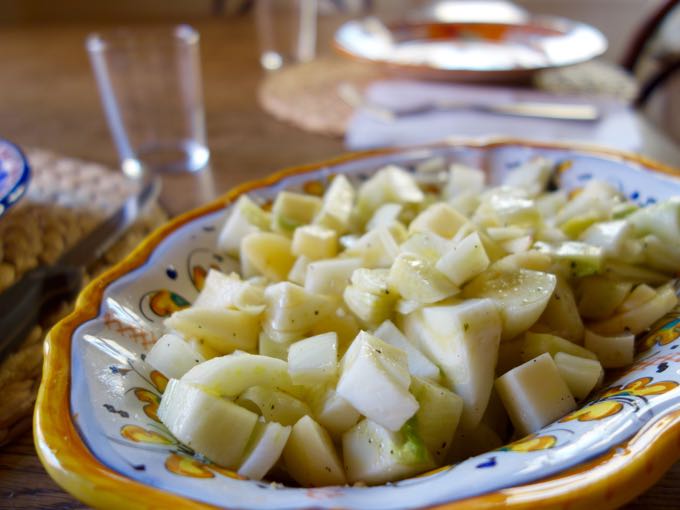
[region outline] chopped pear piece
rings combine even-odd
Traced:
[[[588,359],[596,360],[597,357],[595,353],[585,348],[570,341],[555,335],[530,332],[526,332],[522,341],[521,354],[522,361],[525,362],[535,358],[541,354],[547,353],[554,357],[560,352]]]
[[[297,227],[311,223],[314,218],[322,206],[322,201],[319,197],[287,191],[281,191],[277,195],[272,207],[271,227],[273,231],[291,235]]]
[[[258,225],[249,220],[249,216],[247,213],[248,208],[254,207],[262,211],[254,202],[245,195],[242,195],[232,207],[229,215],[219,235],[217,244],[220,251],[236,257],[239,253],[242,240],[249,234],[258,232],[262,229]]]
[[[401,253],[396,259],[390,269],[388,280],[390,285],[405,299],[427,304],[433,303],[452,296],[458,293],[459,289],[429,262],[417,256],[405,253]]]
[[[448,387],[464,400],[463,421],[467,426],[474,427],[484,414],[493,385],[501,332],[501,319],[497,309],[491,299],[470,299],[453,305],[437,305],[424,307],[404,318],[404,331],[407,337],[412,339],[428,357],[439,365],[446,379]]]
[[[577,400],[582,400],[586,398],[597,385],[604,374],[603,368],[601,364],[598,360],[587,359],[562,352],[558,352],[554,357],[555,363],[562,377],[572,393]]]
[[[503,182],[504,185],[519,188],[526,191],[529,196],[534,197],[542,193],[546,188],[552,174],[554,163],[546,158],[542,157],[536,157],[526,162],[514,169],[508,172]]]
[[[315,487],[344,485],[346,481],[345,472],[328,432],[309,416],[304,416],[294,425],[287,443],[283,452],[283,457],[289,474],[301,485],[305,487]]]
[[[443,463],[450,448],[463,410],[463,401],[458,395],[443,387],[423,379],[413,377],[411,391],[419,404],[419,408],[414,418],[415,427],[418,434],[438,464]]]
[[[471,281],[463,290],[463,296],[467,298],[490,298],[495,302],[501,314],[503,322],[502,340],[507,340],[515,337],[533,325],[543,312],[555,288],[557,279],[553,274],[523,269],[511,272],[501,271],[486,271]]]
[[[303,255],[297,257],[287,276],[287,280],[298,285],[305,286],[305,281],[308,267],[312,261],[310,259]]]
[[[418,410],[418,403],[408,390],[410,379],[406,354],[402,351],[363,331],[362,331],[353,342],[343,360],[341,373],[336,392],[346,400],[363,415],[390,430],[397,431]]]
[[[423,442],[411,426],[407,431],[391,431],[373,421],[365,419],[343,434],[343,456],[349,483],[362,482],[368,484],[379,484],[404,478],[414,475],[435,467],[435,464]]]
[[[248,281],[243,281],[235,272],[228,275],[214,269],[210,269],[205,280],[203,288],[194,302],[192,306],[198,308],[224,309],[233,308],[257,315],[264,310],[264,292],[263,288]]]
[[[291,345],[288,354],[288,370],[294,384],[312,386],[326,383],[335,378],[337,373],[337,333],[329,332],[298,341]]]
[[[619,313],[609,318],[589,325],[590,330],[601,335],[608,335],[610,336],[625,333],[637,334],[648,328],[657,320],[674,308],[678,302],[678,298],[674,290],[671,286],[667,285],[658,289],[656,296],[632,310],[625,312]]]
[[[456,234],[460,227],[468,221],[466,217],[444,202],[440,202],[432,205],[418,215],[410,224],[408,229],[409,233],[422,232],[432,232],[446,239],[450,239]]]
[[[424,259],[434,265],[450,248],[451,242],[435,233],[423,231],[411,234],[399,247],[400,253],[405,253],[414,255]]]
[[[603,319],[613,314],[615,310],[623,301],[629,293],[632,287],[632,283],[628,282],[609,279],[602,276],[590,276],[579,280],[578,293],[579,297],[578,304],[578,308],[581,315],[587,319]]]
[[[657,294],[653,288],[644,283],[636,286],[632,291],[616,309],[616,313],[628,312],[637,308],[654,298]]]
[[[349,230],[351,215],[354,204],[355,192],[353,186],[344,175],[336,175],[329,186],[324,195],[321,209],[314,219],[314,223],[332,229],[341,234]]]
[[[507,411],[514,426],[519,434],[529,434],[534,432],[576,408],[575,400],[552,358],[549,354],[545,353],[511,370],[496,380],[495,387]]]
[[[555,289],[537,323],[534,328],[538,331],[546,331],[578,344],[583,344],[584,325],[580,316],[574,295],[568,282],[562,276],[557,276],[557,280]]]
[[[322,260],[311,262],[307,267],[304,283],[304,287],[308,291],[316,294],[341,295],[350,280],[352,272],[362,266],[362,258],[339,258],[326,260]]]
[[[616,257],[619,256],[624,248],[624,242],[632,236],[633,226],[626,220],[611,221],[596,223],[587,228],[579,237],[580,240],[590,245],[602,248],[603,252],[606,256]]]
[[[335,311],[326,316],[323,320],[317,323],[312,329],[310,334],[315,335],[329,332],[333,332],[337,334],[338,342],[338,355],[342,356],[354,339],[359,333],[361,329],[356,317],[351,313],[342,307],[338,307]]]
[[[243,272],[245,276],[252,276],[260,274],[273,281],[281,281],[286,279],[295,261],[295,257],[291,251],[291,240],[279,234],[266,232],[248,234],[242,241],[240,254]]]
[[[312,260],[326,259],[334,257],[337,253],[338,249],[338,241],[337,234],[334,230],[314,225],[306,225],[297,228],[293,234],[292,251],[294,255],[298,256],[303,255]]]
[[[353,257],[360,257],[364,267],[373,268],[386,268],[390,266],[397,255],[399,249],[395,239],[391,231],[386,227],[378,227],[367,232],[362,236],[346,250],[346,254]]]
[[[416,346],[411,343],[391,321],[385,320],[373,333],[373,335],[391,345],[404,351],[407,355],[409,371],[412,375],[433,381],[438,381],[440,377],[440,369],[422,353]]]
[[[258,340],[258,354],[279,359],[287,362],[288,354],[288,350],[292,342],[279,342],[271,339],[265,331],[261,331]]]
[[[373,215],[366,225],[366,230],[368,231],[380,227],[384,227],[388,228],[398,221],[399,216],[403,208],[403,205],[392,203],[387,203],[380,206]]]
[[[282,391],[266,386],[252,386],[247,389],[236,399],[236,403],[260,415],[268,422],[275,422],[285,425],[293,425],[303,416],[311,414],[311,410],[305,402]]]
[[[179,332],[186,338],[193,338],[204,342],[221,354],[227,354],[237,349],[248,351],[254,351],[257,345],[259,330],[259,320],[258,316],[242,311],[229,309],[221,310],[190,307],[173,313],[165,322],[165,326]]]
[[[251,447],[245,454],[244,459],[238,470],[238,473],[251,479],[261,480],[280,458],[291,432],[291,427],[287,426],[283,426],[277,423],[266,423],[258,422],[256,426],[256,430],[251,439]]]
[[[234,398],[250,387],[260,385],[279,389],[295,395],[300,393],[293,384],[288,373],[287,362],[266,356],[241,353],[214,358],[198,365],[191,369],[182,377],[182,381],[195,384],[224,397]]]
[[[421,203],[424,199],[424,194],[420,189],[411,175],[403,169],[394,165],[390,165],[376,172],[368,181],[364,182],[359,190],[357,200],[357,214],[365,223],[375,211],[384,203],[415,204]]]
[[[635,338],[633,333],[625,333],[614,336],[604,336],[596,334],[592,331],[586,330],[585,337],[585,347],[596,354],[603,367],[608,368],[617,368],[626,366],[631,364],[634,359],[634,348]]]
[[[281,282],[267,287],[265,291],[265,299],[267,306],[264,318],[264,323],[274,330],[285,332],[305,331],[309,329],[331,312],[334,306],[332,299],[324,295],[309,292],[301,286],[288,282]]]
[[[490,260],[486,252],[477,232],[473,232],[456,244],[436,263],[435,268],[441,272],[455,285],[459,287],[488,268]]]
[[[161,336],[147,354],[145,360],[149,364],[168,378],[179,378],[194,366],[205,361],[205,358],[195,350],[181,337],[175,334],[169,333]]]
[[[168,384],[162,397],[158,412],[159,419],[178,440],[218,464],[232,469],[238,466],[257,422],[257,415],[231,402],[208,393],[196,385],[183,380],[171,379]]]
[[[485,173],[481,170],[461,164],[452,164],[449,168],[449,177],[447,185],[444,191],[444,197],[449,198],[458,197],[462,195],[477,195],[483,191],[485,182]]]
[[[564,263],[569,268],[570,276],[575,277],[581,277],[601,273],[603,269],[604,256],[604,252],[602,248],[581,242],[573,241],[566,241],[558,244],[551,244],[543,242],[535,242],[534,248],[553,257],[556,261]]]
[[[319,423],[335,438],[339,438],[346,431],[357,423],[360,418],[360,413],[346,400],[342,397],[332,388],[327,388],[315,399],[313,404],[314,416]]]

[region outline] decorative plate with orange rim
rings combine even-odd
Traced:
[[[385,27],[373,18],[350,21],[341,26],[335,35],[335,48],[341,55],[382,67],[395,73],[425,78],[462,81],[512,81],[526,79],[538,70],[566,66],[588,61],[604,53],[607,47],[607,40],[597,29],[585,24],[562,18],[539,16],[528,16],[511,22],[447,22],[435,20],[406,22]]]
[[[215,251],[216,237],[237,196],[244,193],[261,202],[271,200],[282,188],[321,194],[331,176],[341,172],[358,182],[386,164],[398,164],[408,169],[433,156],[486,169],[491,183],[496,183],[525,160],[542,155],[556,162],[562,187],[571,191],[591,179],[605,179],[637,203],[648,204],[680,193],[680,182],[672,169],[633,156],[602,150],[511,141],[482,143],[442,144],[410,149],[378,151],[355,154],[324,163],[286,170],[260,181],[240,186],[218,201],[177,218],[148,237],[127,259],[91,283],[79,297],[75,311],[52,330],[46,344],[46,362],[35,415],[35,437],[39,455],[51,476],[68,491],[92,506],[114,508],[342,508],[387,509],[428,507],[461,508],[543,508],[567,505],[571,508],[604,508],[620,505],[649,487],[680,455],[680,308],[668,314],[639,342],[634,366],[610,375],[603,390],[578,409],[534,434],[497,449],[424,475],[383,486],[304,489],[246,479],[199,456],[173,438],[155,416],[167,380],[143,361],[145,353],[161,333],[162,319],[195,299],[209,268],[236,269],[236,262]]]

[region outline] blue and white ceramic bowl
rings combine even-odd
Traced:
[[[6,140],[0,139],[0,217],[23,196],[27,190],[30,177],[30,168],[27,159],[19,148],[12,143]]]
[[[507,141],[484,144],[444,145],[356,154],[325,163],[287,170],[265,179],[239,187],[216,202],[178,218],[153,234],[126,260],[90,284],[80,297],[75,311],[52,330],[47,341],[46,362],[35,418],[36,444],[44,465],[59,484],[87,503],[99,507],[142,508],[202,508],[223,507],[247,509],[340,508],[382,510],[442,506],[449,508],[515,508],[534,507],[605,508],[622,504],[652,484],[680,455],[680,309],[660,320],[640,345],[634,366],[609,376],[605,389],[575,411],[530,436],[495,450],[422,476],[378,487],[295,488],[248,480],[196,456],[177,442],[161,424],[155,413],[167,380],[143,362],[143,355],[161,333],[163,317],[192,302],[209,267],[227,269],[234,263],[215,252],[216,236],[232,204],[244,191],[266,202],[284,188],[321,193],[331,174],[342,173],[360,181],[385,164],[395,163],[409,168],[434,155],[487,170],[491,183],[497,182],[528,158],[543,155],[559,164],[561,187],[574,189],[591,179],[605,179],[639,204],[648,204],[680,193],[680,182],[672,170],[637,157],[587,149]]]

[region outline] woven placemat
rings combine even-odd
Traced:
[[[352,113],[352,108],[339,98],[337,88],[340,83],[349,82],[361,91],[371,82],[385,77],[380,71],[370,65],[336,57],[325,57],[313,61],[284,68],[268,75],[263,82],[259,90],[259,100],[263,109],[278,119],[305,130],[332,136],[343,136]]]
[[[80,238],[117,209],[127,197],[138,191],[138,183],[128,180],[120,173],[98,164],[63,157],[47,151],[34,149],[25,151],[33,172],[29,187],[21,202],[0,219],[0,292],[19,280],[25,272],[39,265],[51,264]],[[42,363],[42,342],[47,331],[54,323],[71,310],[73,303],[64,303],[40,319],[40,324],[35,326],[22,345],[0,363],[0,432],[0,447],[30,428],[33,406],[40,381]],[[165,221],[166,215],[155,202],[148,209],[126,233],[90,270],[84,282],[122,258],[150,231]]]
[[[344,135],[353,111],[336,93],[339,83],[348,82],[361,92],[370,82],[388,78],[377,67],[337,57],[327,57],[292,66],[270,74],[264,80],[259,91],[259,100],[263,109],[278,119],[310,132],[339,137]],[[635,97],[637,90],[636,80],[617,65],[600,60],[536,73],[533,85],[538,89],[558,94],[579,95],[598,95],[629,102]]]

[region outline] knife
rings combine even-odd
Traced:
[[[24,340],[34,325],[38,323],[42,311],[49,305],[62,300],[71,300],[77,295],[81,287],[85,269],[103,255],[106,250],[116,241],[139,216],[151,199],[157,197],[160,187],[160,178],[156,177],[145,183],[138,194],[127,199],[117,211],[97,226],[59,258],[54,265],[38,267],[29,271],[16,283],[0,294],[0,361]]]

